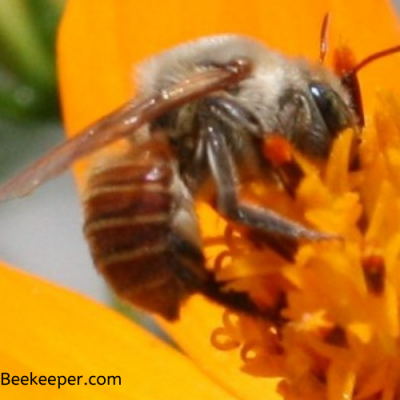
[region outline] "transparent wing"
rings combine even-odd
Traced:
[[[27,195],[37,187],[48,180],[56,176],[68,168],[75,161],[125,136],[131,134],[141,126],[161,116],[174,108],[191,101],[201,98],[210,93],[236,84],[248,76],[251,71],[251,64],[245,60],[235,60],[235,61],[217,68],[195,73],[191,77],[152,96],[144,99],[134,99],[85,129],[76,136],[60,145],[0,187],[0,202],[16,197]]]

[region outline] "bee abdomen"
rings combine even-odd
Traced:
[[[192,293],[198,291],[205,281],[207,273],[204,267],[204,258],[200,247],[189,240],[174,222],[177,214],[182,211],[180,192],[174,189],[175,172],[171,160],[160,158],[150,162],[121,160],[117,163],[94,173],[89,179],[87,194],[85,201],[85,231],[97,269],[102,273],[113,288],[122,298],[149,311],[159,313],[169,320],[178,318],[181,303]]]

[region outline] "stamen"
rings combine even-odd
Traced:
[[[353,143],[351,130],[343,132],[335,142],[327,164],[323,167],[305,159],[298,162],[303,174],[293,199],[286,191],[276,192],[276,183],[261,182],[254,187],[257,192],[276,199],[276,205],[294,219],[306,221],[322,232],[328,231],[340,235],[344,240],[310,243],[300,243],[291,260],[276,256],[274,245],[255,246],[249,237],[228,224],[223,235],[226,247],[214,260],[213,267],[219,281],[229,276],[229,286],[246,292],[268,311],[264,316],[252,317],[246,314],[224,313],[221,324],[212,335],[212,343],[219,349],[238,352],[243,362],[243,371],[258,377],[276,377],[282,379],[278,389],[286,398],[295,399],[345,398],[354,399],[396,398],[400,382],[400,205],[400,123],[400,103],[393,97],[380,96],[376,116],[363,132],[363,141],[359,148],[361,164],[359,170],[350,169],[349,162]],[[250,184],[243,192],[255,189]]]

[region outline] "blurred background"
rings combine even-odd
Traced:
[[[2,183],[17,171],[58,143],[63,139],[57,96],[54,50],[56,29],[64,4],[64,0],[0,0],[0,179]],[[71,174],[67,173],[45,185],[30,196],[0,205],[0,258],[20,268],[61,284],[102,302],[116,306],[116,303],[93,267],[82,231],[82,213]],[[400,0],[395,4],[400,10]]]
[[[7,178],[63,140],[57,91],[55,64],[55,38],[57,26],[63,10],[65,0],[2,0],[0,6],[0,182],[4,182]],[[82,215],[71,173],[68,172],[28,197],[5,203],[0,205],[0,259],[61,284],[108,304],[112,300],[102,281],[94,270],[82,232]]]

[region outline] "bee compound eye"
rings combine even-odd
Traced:
[[[293,89],[287,90],[281,98],[279,104],[280,109],[279,114],[280,127],[285,136],[295,147],[306,155],[324,159],[328,156],[334,139],[341,130],[350,125],[349,112],[345,103],[331,88],[312,83],[309,87],[309,92]]]
[[[312,97],[326,126],[328,131],[332,137],[336,137],[339,132],[352,125],[351,111],[348,106],[335,90],[333,90],[331,86],[320,82],[311,82],[309,85],[309,90]]]

